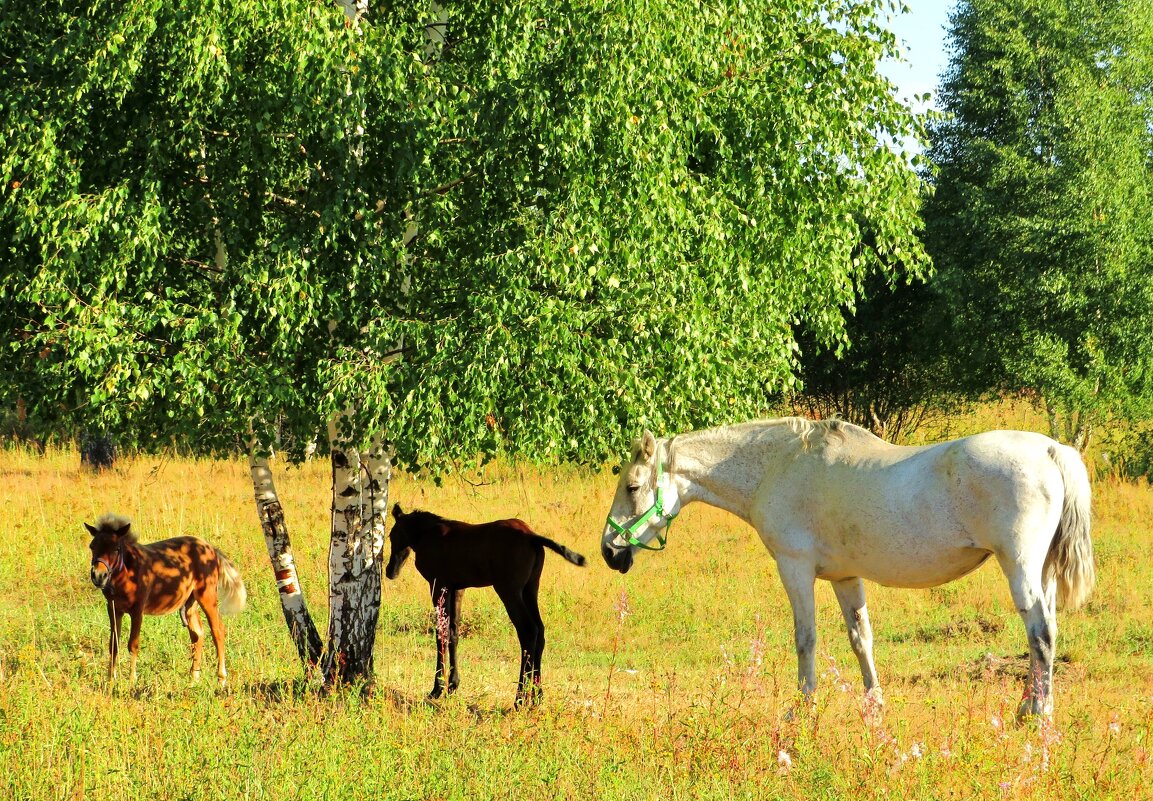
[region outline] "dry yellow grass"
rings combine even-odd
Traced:
[[[286,633],[243,462],[139,458],[101,476],[82,471],[73,452],[46,455],[0,452],[0,610],[0,797],[11,798],[607,798],[1150,798],[1153,782],[1147,751],[1153,727],[1153,582],[1148,545],[1153,493],[1148,487],[1107,481],[1095,484],[1095,541],[1100,585],[1086,609],[1060,617],[1055,722],[1041,727],[1013,724],[1025,663],[1025,636],[1000,572],[990,565],[958,583],[923,592],[869,588],[878,664],[888,704],[880,718],[862,706],[859,677],[831,590],[818,589],[822,684],[816,708],[787,721],[795,678],[790,612],[771,560],[750,529],[718,510],[692,506],[676,521],[666,553],[643,555],[627,577],[612,573],[600,562],[598,541],[615,479],[607,472],[496,466],[478,484],[450,478],[442,487],[401,475],[392,483],[392,501],[472,521],[514,515],[590,558],[585,570],[548,557],[540,600],[549,638],[544,658],[545,703],[532,714],[510,713],[517,661],[513,631],[492,591],[471,589],[465,596],[460,693],[438,708],[422,703],[432,681],[433,651],[426,586],[411,566],[385,588],[377,647],[378,693],[366,699],[347,692],[323,699],[298,684],[301,671]],[[80,524],[112,509],[132,517],[145,541],[188,532],[206,537],[230,555],[246,575],[251,607],[229,623],[230,692],[187,684],[187,641],[175,617],[145,619],[138,684],[103,685],[107,623],[101,599],[87,580],[87,539]],[[307,598],[321,630],[325,625],[329,477],[326,464],[275,470]]]

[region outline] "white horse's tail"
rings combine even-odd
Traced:
[[[1067,446],[1056,444],[1049,448],[1049,455],[1061,472],[1065,488],[1061,517],[1044,565],[1046,582],[1056,579],[1058,607],[1075,609],[1087,600],[1095,584],[1095,572],[1092,543],[1090,536],[1090,486],[1086,469],[1077,451]]]
[[[220,613],[227,615],[239,613],[245,608],[247,597],[247,592],[241,576],[238,570],[218,548],[216,554],[219,562],[218,593],[217,597]]]

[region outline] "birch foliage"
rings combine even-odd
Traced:
[[[839,310],[869,273],[922,269],[916,227],[918,184],[907,157],[891,146],[920,132],[874,66],[895,44],[878,22],[888,2],[572,2],[445,3],[436,17],[421,3],[375,3],[354,32],[338,5],[295,0],[50,2],[4,5],[0,11],[2,256],[0,383],[42,419],[99,426],[146,448],[177,441],[201,452],[243,449],[250,426],[304,446],[342,409],[357,409],[340,435],[356,441],[383,430],[398,466],[442,468],[477,454],[602,461],[643,424],[664,432],[740,419],[764,411],[766,393],[792,384],[797,322],[833,346],[844,331]],[[444,42],[429,48],[430,24]]]

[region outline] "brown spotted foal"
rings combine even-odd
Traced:
[[[108,513],[94,526],[84,523],[91,536],[91,581],[105,596],[111,629],[109,679],[115,678],[122,618],[127,612],[131,625],[128,642],[131,676],[135,680],[142,615],[162,615],[178,610],[190,634],[192,646],[192,676],[199,679],[204,635],[195,604],[203,608],[214,640],[217,656],[217,674],[222,686],[226,681],[224,641],[225,628],[220,615],[241,612],[246,602],[246,591],[239,572],[221,552],[202,539],[191,536],[179,537],[145,545],[139,544],[128,519]]]
[[[386,570],[388,579],[395,579],[410,553],[415,553],[417,570],[429,582],[433,605],[437,612],[437,664],[431,698],[438,698],[445,691],[445,651],[449,659],[448,693],[459,686],[456,655],[457,634],[461,598],[465,588],[492,586],[503,603],[516,630],[522,655],[515,706],[537,703],[541,695],[541,659],[545,643],[544,628],[537,601],[545,547],[556,552],[572,563],[583,567],[586,558],[547,538],[537,534],[518,518],[479,524],[470,524],[444,518],[424,510],[404,514],[398,503],[393,509],[395,523],[390,534],[391,554]]]

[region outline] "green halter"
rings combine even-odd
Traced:
[[[661,479],[664,473],[663,465],[658,461],[656,473],[654,504],[635,521],[626,527],[613,520],[610,514],[607,518],[608,525],[613,529],[630,545],[644,549],[656,551],[663,550],[666,545],[667,532],[676,514],[669,516],[666,524],[662,530],[658,530],[655,536],[660,546],[652,546],[642,542],[636,538],[636,534],[642,526],[654,517],[665,517],[663,490]]]

